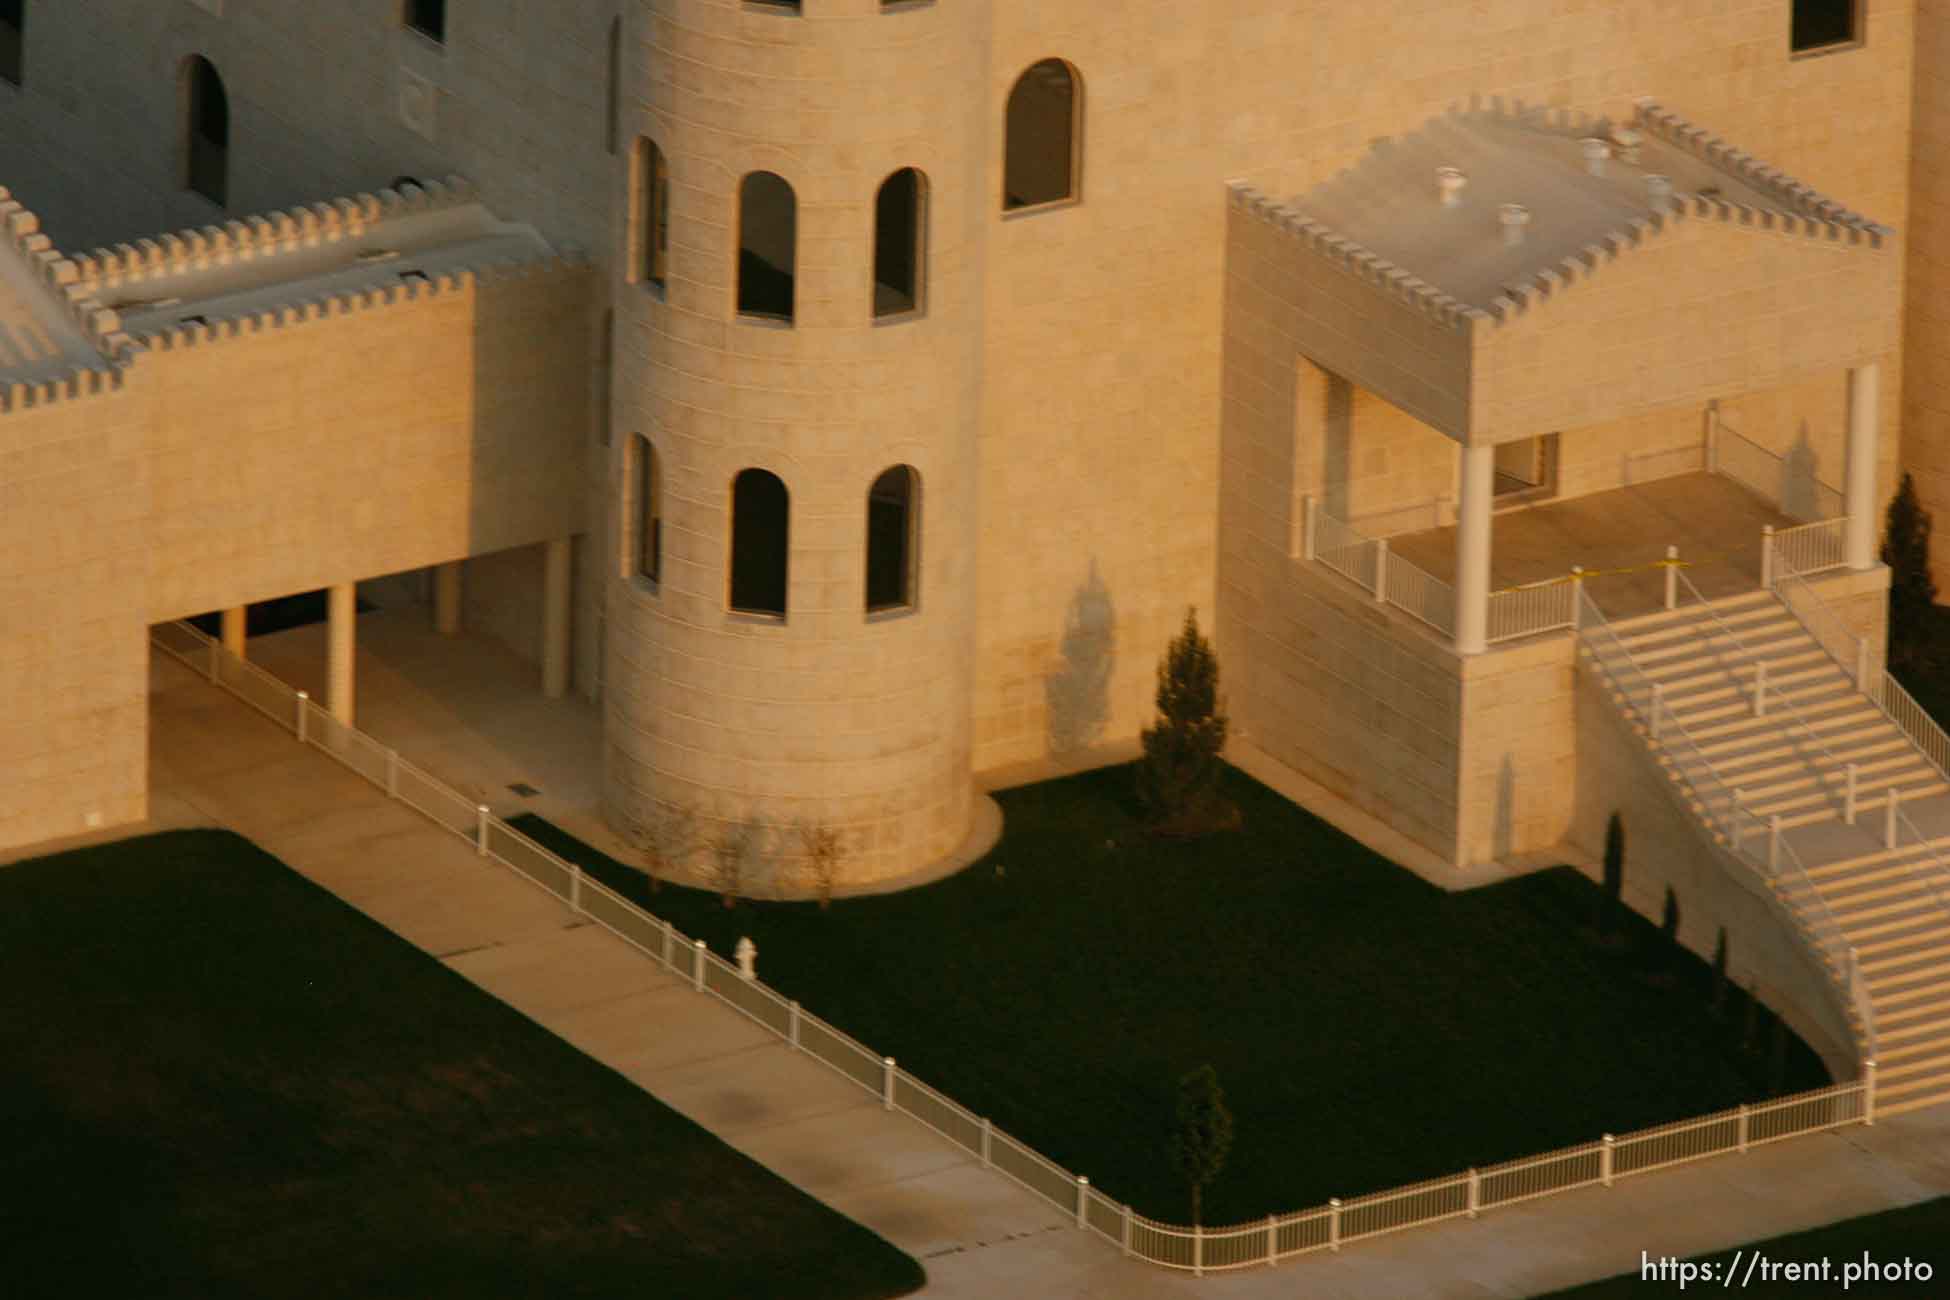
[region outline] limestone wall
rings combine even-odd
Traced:
[[[1547,849],[1562,842],[1571,828],[1575,790],[1564,774],[1574,766],[1581,743],[1588,743],[1575,724],[1574,683],[1575,638],[1561,634],[1528,640],[1460,660],[1460,725],[1458,730],[1457,865],[1465,866],[1509,860],[1512,856]]]

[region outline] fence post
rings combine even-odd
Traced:
[[[800,1035],[801,1009],[799,1002],[792,1000],[789,1004],[789,1017],[788,1040],[790,1045],[795,1049],[801,1048]]]
[[[1651,715],[1651,739],[1655,742],[1659,742],[1661,735],[1661,717],[1663,690],[1663,683],[1654,682],[1651,688],[1652,692]]]
[[[396,749],[388,749],[387,792],[390,798],[399,799],[398,784],[400,755]]]
[[[582,913],[581,897],[583,872],[579,864],[571,864],[571,886],[569,902],[573,912]]]
[[[1333,1196],[1329,1201],[1329,1240],[1330,1248],[1335,1251],[1340,1251],[1341,1223],[1341,1199]]]
[[[477,855],[485,857],[488,851],[488,834],[490,810],[487,804],[477,804]]]
[[[296,706],[297,710],[296,731],[297,738],[301,744],[307,742],[307,706],[309,698],[308,692],[300,689],[296,694]]]
[[[1607,1187],[1613,1186],[1615,1139],[1613,1135],[1607,1133],[1602,1135],[1601,1161],[1600,1172],[1602,1184]]]
[[[701,993],[705,991],[706,942],[701,938],[694,941],[693,954],[693,982],[695,991]]]
[[[1376,541],[1375,560],[1375,598],[1378,603],[1387,603],[1387,589],[1388,540],[1382,537]]]
[[[1467,1213],[1469,1218],[1473,1219],[1478,1217],[1481,1201],[1480,1175],[1476,1169],[1472,1167],[1467,1172],[1468,1181],[1467,1198]]]
[[[1670,611],[1676,608],[1677,592],[1677,568],[1678,546],[1669,544],[1666,550],[1665,579],[1665,609]]]
[[[1574,565],[1571,571],[1571,603],[1570,626],[1574,633],[1581,630],[1582,587],[1584,571],[1582,567]]]
[[[1779,854],[1781,843],[1781,814],[1770,814],[1769,825],[1768,870],[1770,877],[1778,875]]]
[[[992,1142],[993,1130],[992,1121],[985,1116],[982,1121],[980,1154],[984,1168],[992,1168]]]
[[[667,969],[674,971],[674,927],[671,922],[666,919],[663,923],[664,937],[662,959]]]
[[[207,670],[208,676],[212,684],[219,683],[219,659],[222,651],[221,643],[214,639],[209,642],[209,650]]]
[[[1863,1062],[1864,1102],[1864,1125],[1874,1126],[1875,1118],[1875,1102],[1877,1065],[1875,1059],[1871,1058]]]
[[[1079,1230],[1087,1229],[1087,1203],[1089,1184],[1088,1176],[1083,1175],[1076,1175],[1076,1225]]]
[[[894,1107],[896,1064],[895,1057],[883,1057],[883,1109],[891,1111]]]
[[[1193,1237],[1194,1243],[1194,1270],[1195,1277],[1202,1277],[1203,1271],[1203,1232],[1202,1225],[1195,1224]]]
[[[1744,802],[1744,791],[1736,787],[1731,793],[1731,806],[1729,812],[1732,833],[1733,849],[1737,855],[1740,851],[1742,846],[1744,826],[1740,817]]]
[[[1311,562],[1316,558],[1317,516],[1318,504],[1315,497],[1310,494],[1303,498],[1303,552],[1305,559]]]
[[[1132,1211],[1129,1204],[1125,1204],[1122,1209],[1121,1253],[1128,1258],[1132,1252]],[[986,1120],[985,1122],[985,1139],[986,1137]]]
[[[1766,661],[1757,659],[1754,686],[1754,717],[1765,717]]]
[[[1717,472],[1718,428],[1718,413],[1717,400],[1708,404],[1704,442],[1704,462],[1707,473]]]
[[[1761,548],[1761,584],[1764,589],[1771,590],[1773,586],[1774,554],[1774,529],[1772,525],[1763,525]]]
[[[1888,791],[1885,821],[1885,848],[1892,850],[1896,847],[1897,835],[1897,816],[1900,790],[1892,785]]]
[[[1747,1154],[1749,1141],[1749,1106],[1745,1103],[1741,1103],[1738,1108],[1737,1146],[1739,1154]]]
[[[1850,762],[1846,769],[1845,800],[1845,824],[1855,825],[1857,812],[1858,778],[1858,765],[1854,762]]]
[[[1277,1264],[1277,1215],[1269,1213],[1267,1225],[1267,1263],[1269,1267]]]

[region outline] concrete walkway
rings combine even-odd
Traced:
[[[1692,1254],[1950,1192],[1950,1107],[1731,1157],[1395,1236],[1267,1269],[1197,1280],[1126,1260],[1021,1189],[779,1042],[713,998],[692,992],[601,930],[375,790],[171,660],[152,667],[152,787],[157,825],[227,825],[796,1184],[920,1258],[929,1272],[928,1298],[990,1300],[994,1297],[1295,1297],[1523,1296],[1637,1267],[1640,1254]],[[1950,1245],[1918,1241],[1916,1254],[1939,1266],[1950,1270]]]

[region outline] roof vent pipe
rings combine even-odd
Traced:
[[[1671,211],[1672,207],[1673,186],[1669,177],[1659,174],[1647,174],[1645,179],[1652,208],[1655,212],[1664,213]]]
[[[1600,177],[1605,175],[1607,161],[1611,152],[1609,143],[1602,138],[1590,137],[1581,141],[1586,170],[1591,176]]]
[[[1503,232],[1505,246],[1518,246],[1524,241],[1524,229],[1531,219],[1530,211],[1522,204],[1506,203],[1499,207],[1499,218]]]
[[[1462,193],[1467,181],[1465,174],[1458,168],[1451,166],[1442,166],[1436,170],[1439,196],[1444,207],[1460,206]]]

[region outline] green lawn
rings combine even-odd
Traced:
[[[1736,1262],[1734,1250],[1691,1258],[1713,1266],[1713,1282],[1692,1282],[1686,1290],[1740,1290],[1748,1294],[1790,1296],[1840,1295],[1845,1265],[1862,1266],[1865,1251],[1869,1260],[1885,1267],[1908,1262],[1929,1265],[1933,1276],[1924,1278],[1898,1272],[1895,1280],[1862,1281],[1866,1271],[1848,1280],[1847,1295],[1918,1297],[1943,1294],[1950,1283],[1950,1196],[1902,1209],[1872,1214],[1743,1246],[1733,1283],[1723,1280]],[[1599,1300],[1679,1292],[1677,1282],[1649,1283],[1635,1270],[1606,1280],[1554,1293],[1545,1300]],[[1826,1281],[1778,1277],[1764,1285],[1757,1276],[1744,1287],[1740,1283],[1755,1252],[1760,1261],[1830,1263]]]
[[[1743,1009],[1721,1022],[1706,1010],[1704,963],[1676,956],[1653,927],[1632,918],[1627,949],[1604,949],[1585,932],[1598,892],[1569,868],[1452,896],[1382,859],[1230,768],[1226,791],[1245,813],[1245,829],[1192,843],[1149,839],[1137,831],[1126,767],[1002,793],[1006,836],[989,858],[943,883],[900,894],[840,901],[824,914],[811,904],[746,904],[728,912],[713,895],[666,886],[651,897],[642,878],[534,818],[516,819],[523,830],[613,881],[725,956],[744,933],[756,940],[761,977],[959,1101],[1147,1214],[1183,1222],[1190,1206],[1164,1155],[1177,1077],[1204,1062],[1216,1066],[1236,1119],[1237,1139],[1227,1168],[1205,1198],[1208,1223],[1285,1211],[1758,1099],[1768,1091],[1768,1053],[1742,1051]],[[1785,1072],[1791,1090],[1827,1081],[1815,1055],[1794,1039]]]
[[[908,1293],[925,1280],[918,1263],[795,1189],[235,835],[200,831],[164,834],[27,862],[0,871],[0,1234],[10,1245],[1,1292],[11,1297],[469,1297],[767,1297],[871,1300]]]

